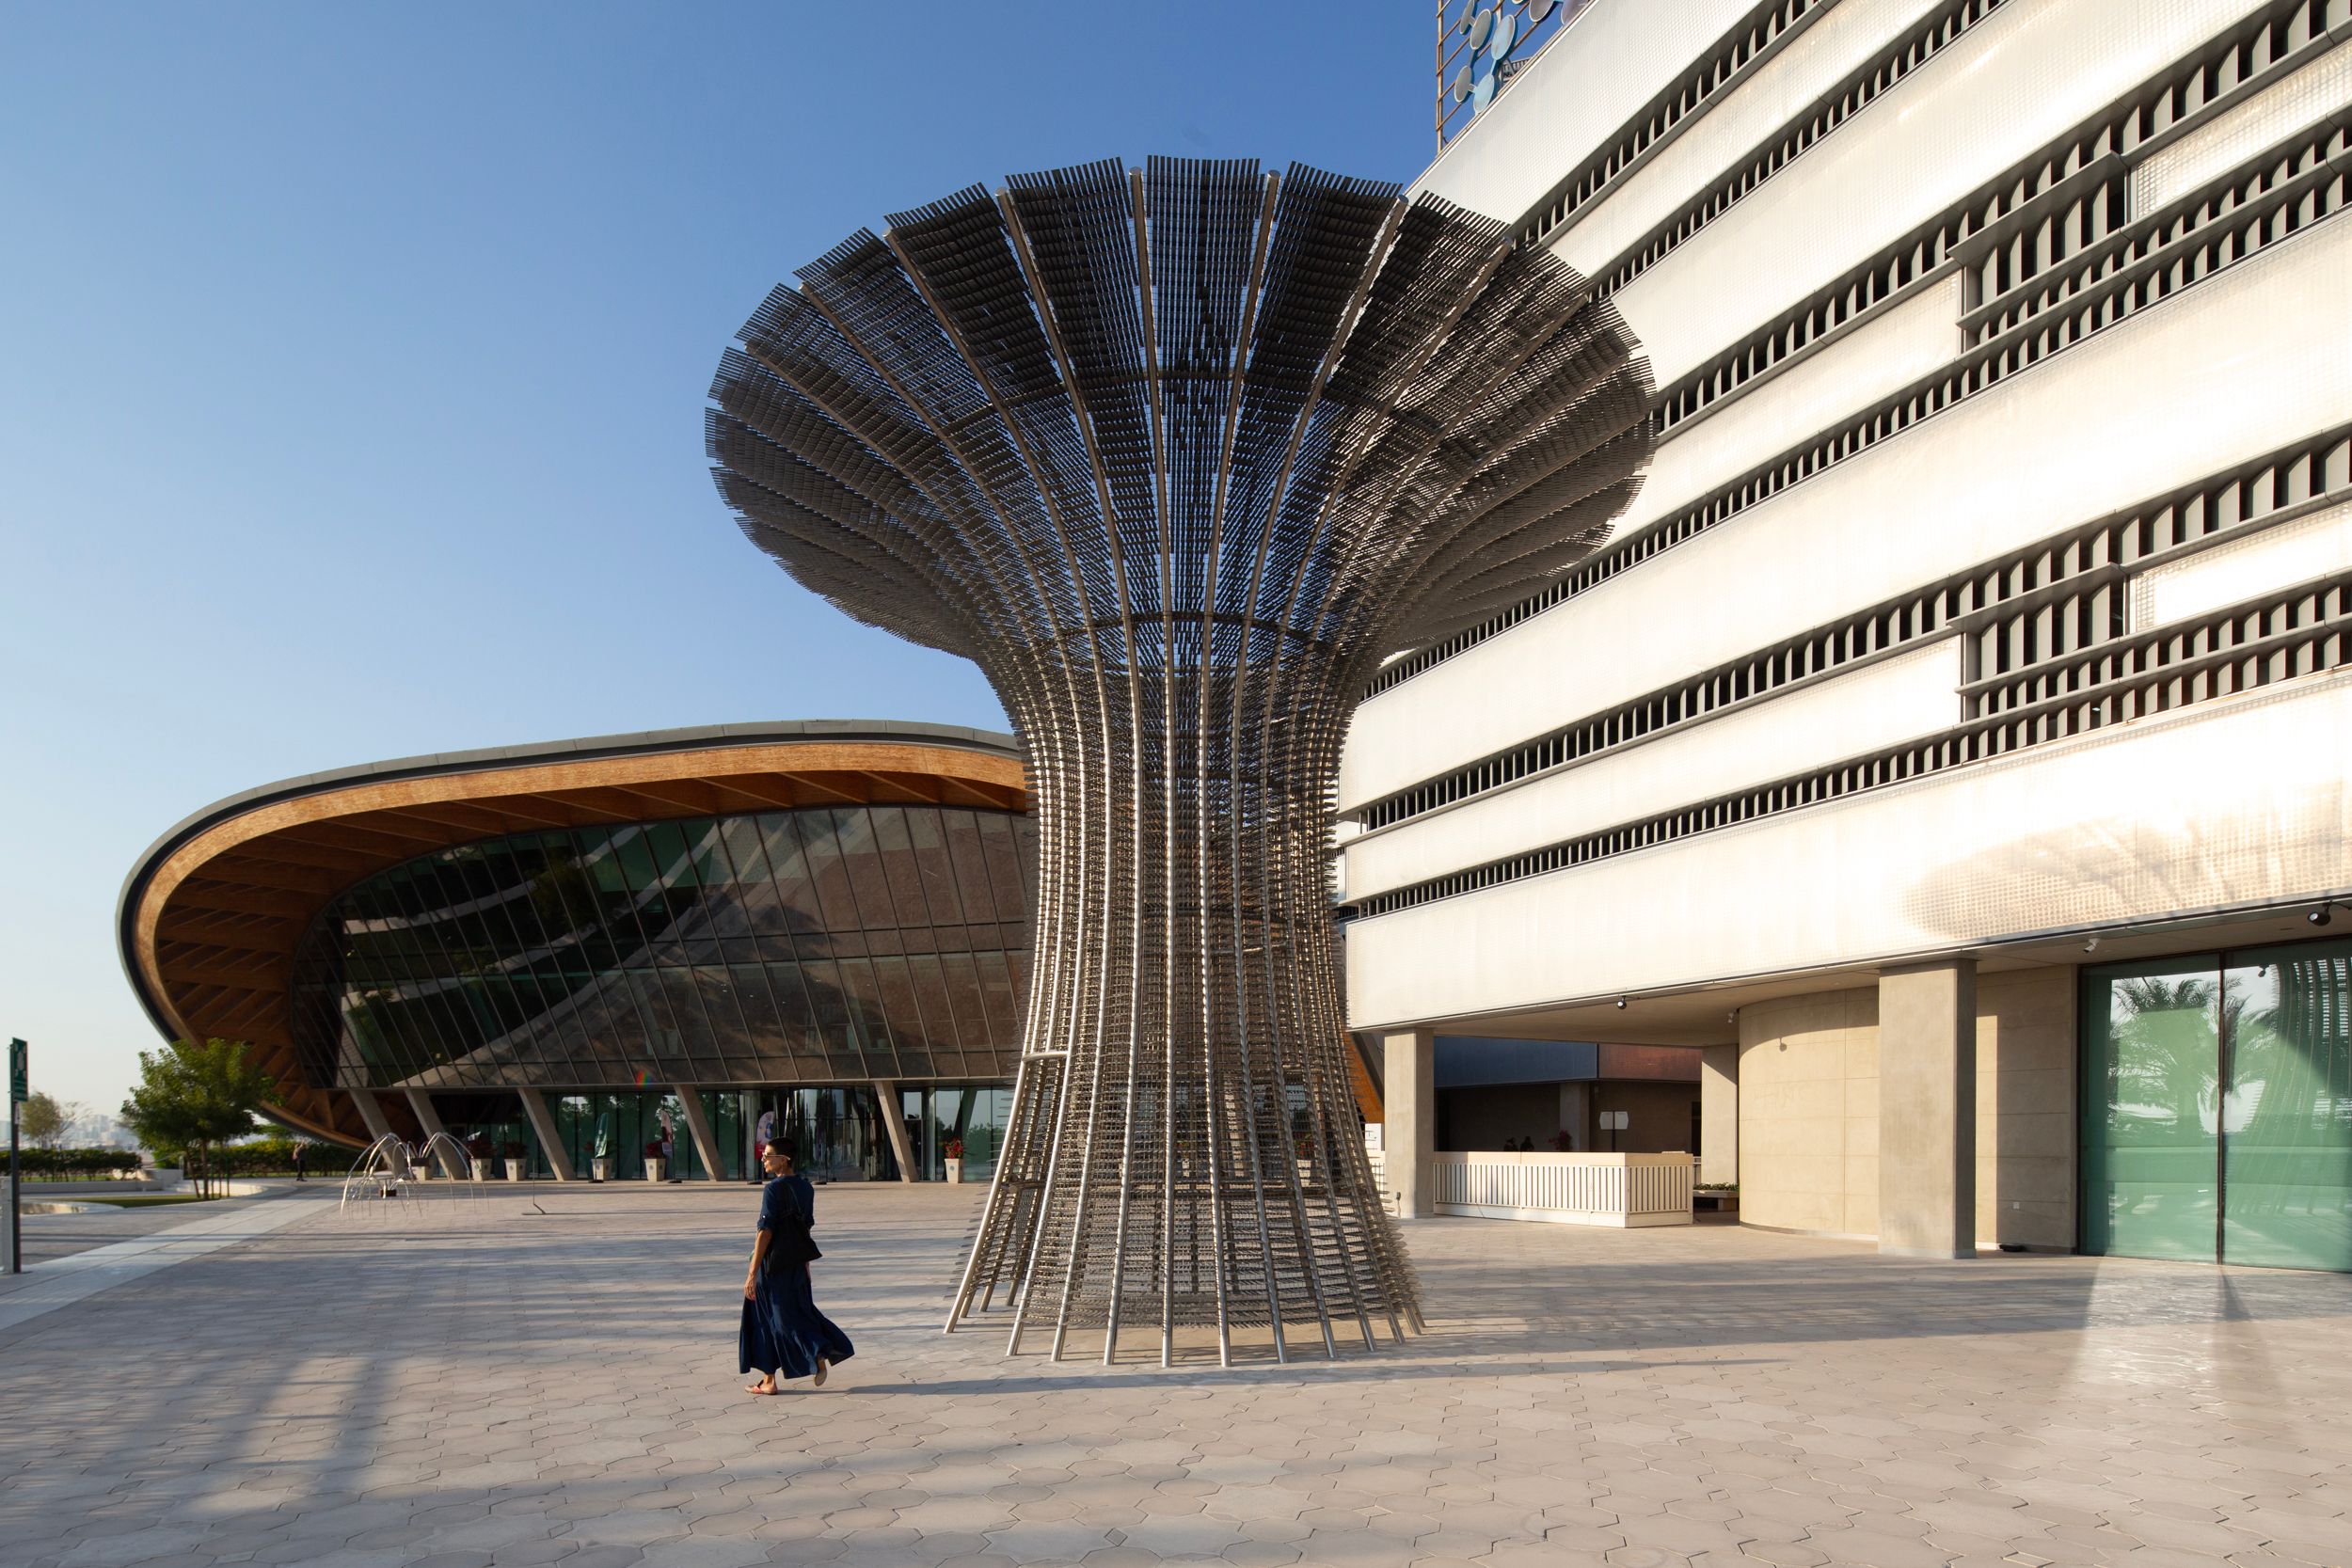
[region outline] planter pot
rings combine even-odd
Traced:
[[[644,1180],[650,1183],[659,1183],[664,1180],[667,1161],[657,1157],[650,1157],[644,1160]]]
[[[511,1182],[518,1182],[524,1180],[524,1161],[517,1159],[508,1159],[503,1162],[506,1180]]]
[[[946,1180],[949,1184],[960,1184],[963,1181],[962,1164],[961,1159],[949,1159],[945,1161]]]
[[[592,1159],[592,1180],[597,1182],[604,1182],[610,1179],[612,1162],[609,1158],[599,1157]]]

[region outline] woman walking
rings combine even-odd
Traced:
[[[787,1139],[767,1145],[761,1162],[771,1179],[765,1185],[754,1250],[744,1284],[740,1339],[740,1371],[759,1370],[764,1376],[746,1387],[755,1396],[775,1395],[781,1378],[812,1377],[815,1386],[823,1385],[831,1366],[850,1358],[854,1352],[850,1338],[814,1306],[809,1263],[822,1255],[813,1239],[813,1184],[794,1172],[795,1147]]]

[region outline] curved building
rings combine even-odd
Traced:
[[[309,1133],[355,1144],[390,1129],[414,1137],[443,1127],[485,1155],[519,1158],[540,1174],[634,1176],[666,1141],[674,1174],[743,1176],[764,1117],[803,1142],[810,1167],[843,1178],[936,1175],[946,1138],[964,1137],[967,1167],[988,1168],[1009,1104],[1027,982],[1030,834],[1022,757],[1009,737],[943,726],[826,721],[691,729],[405,759],[268,784],[205,808],[163,835],[133,871],[119,904],[119,938],[135,990],[164,1034],[249,1040],[284,1095],[275,1117]]]

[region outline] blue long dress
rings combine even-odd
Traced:
[[[755,1282],[754,1297],[744,1300],[739,1338],[741,1371],[756,1370],[787,1380],[813,1376],[818,1358],[836,1365],[855,1354],[850,1339],[815,1307],[807,1264],[779,1264],[763,1270]],[[787,1236],[801,1232],[803,1216],[813,1225],[813,1185],[798,1174],[774,1178],[765,1184],[757,1228],[769,1232],[771,1254]]]

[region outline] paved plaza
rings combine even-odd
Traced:
[[[327,1568],[564,1563],[573,1568],[732,1568],[743,1564],[1227,1564],[1755,1565],[2108,1564],[2293,1568],[2352,1562],[2352,1278],[2045,1256],[1938,1264],[1883,1259],[1863,1246],[1720,1227],[1622,1232],[1471,1220],[1428,1220],[1406,1227],[1434,1310],[1429,1334],[1399,1351],[1240,1370],[1002,1357],[999,1333],[937,1333],[977,1188],[821,1188],[819,1295],[861,1348],[827,1388],[745,1398],[733,1356],[752,1190],[537,1187],[469,1202],[448,1196],[339,1216],[327,1189],[262,1200],[305,1206],[300,1218],[0,1330],[0,1563],[32,1565],[297,1563]]]

